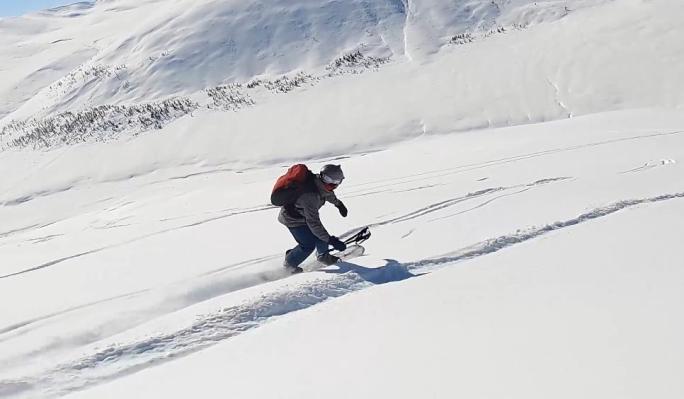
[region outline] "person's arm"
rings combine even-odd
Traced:
[[[333,191],[326,193],[325,197],[326,201],[331,203],[332,204],[337,207],[342,203],[337,197]]]
[[[334,193],[330,191],[326,197],[326,200],[332,204],[337,208],[339,212],[342,217],[346,217],[348,213],[348,211],[346,207],[342,201],[338,199]]]
[[[298,201],[301,209],[301,214],[303,215],[307,225],[315,236],[326,243],[330,241],[330,235],[323,225],[320,219],[318,204],[320,204],[314,194],[303,194]]]

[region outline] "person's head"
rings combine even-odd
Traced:
[[[340,185],[344,179],[344,175],[340,165],[327,164],[320,170],[319,177],[323,184],[324,188],[328,191],[332,191]]]

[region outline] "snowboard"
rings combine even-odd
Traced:
[[[358,244],[354,244],[348,246],[346,250],[336,253],[332,253],[332,255],[336,256],[341,259],[339,261],[343,261],[359,257],[365,254],[365,247]]]
[[[339,258],[338,263],[359,257],[365,254],[365,248],[358,244],[353,244],[348,246],[346,250],[342,251],[335,252],[331,252],[331,254]],[[323,264],[314,258],[314,260],[306,262],[301,266],[304,272],[314,271],[329,266]]]

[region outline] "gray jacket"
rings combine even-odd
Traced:
[[[317,191],[313,192],[307,192],[301,195],[293,206],[300,215],[294,215],[287,211],[285,207],[281,208],[278,218],[278,221],[287,227],[298,227],[307,225],[316,237],[325,242],[329,241],[330,235],[322,224],[319,214],[319,209],[324,205],[326,201],[338,206],[341,202],[334,193],[326,191],[323,187],[323,183],[317,178],[315,180]]]

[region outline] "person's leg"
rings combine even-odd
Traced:
[[[321,240],[316,237],[316,241],[315,245],[316,247],[317,253],[319,256],[321,255],[329,252],[329,247],[328,243]]]
[[[288,228],[298,244],[298,245],[287,252],[285,259],[288,266],[294,267],[300,265],[313,251],[317,246],[317,239],[308,227],[305,224],[304,226],[292,227]]]
[[[330,249],[328,243],[321,240],[316,238],[317,260],[326,265],[331,265],[336,263],[339,259],[338,257],[331,254]]]

